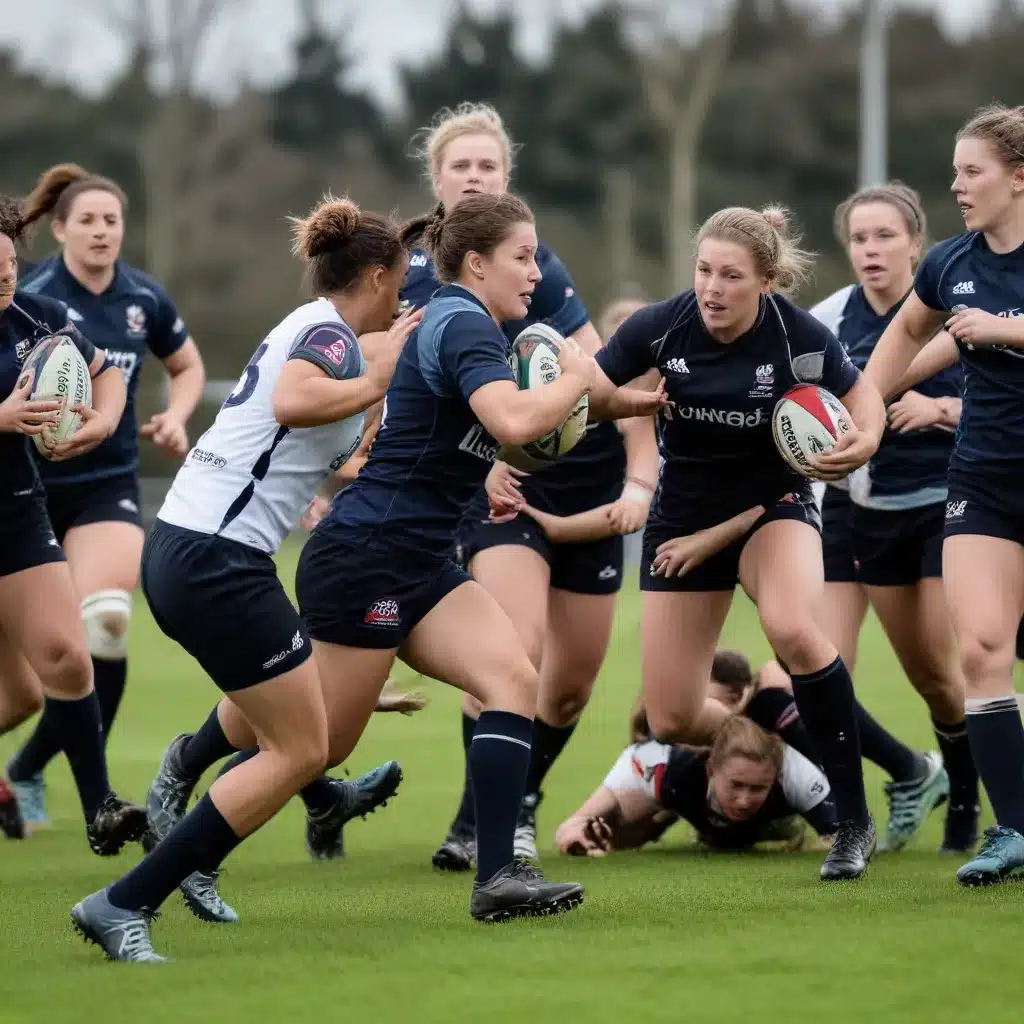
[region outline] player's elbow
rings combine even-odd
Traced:
[[[488,432],[499,445],[519,446],[537,439],[537,431],[533,430],[529,417],[515,410],[501,410],[490,416],[484,425]]]

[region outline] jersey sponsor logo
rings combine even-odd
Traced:
[[[111,362],[122,370],[126,383],[130,383],[134,375],[138,362],[138,354],[134,352],[128,352],[114,351],[107,349],[106,353]]]
[[[662,368],[663,370],[678,374],[688,374],[690,372],[684,359],[675,357],[666,361]]]
[[[947,501],[946,506],[945,519],[954,519],[961,518],[965,515],[968,503],[967,500],[958,500],[954,501]]]
[[[493,462],[497,455],[500,446],[492,440],[480,424],[472,426],[458,446],[459,450],[463,451],[489,462]]]
[[[23,363],[31,350],[33,343],[31,339],[25,339],[18,342],[15,347],[15,356],[19,366]]]
[[[367,610],[364,617],[364,624],[386,627],[397,627],[400,623],[400,616],[399,603],[393,599],[381,599],[374,602]]]
[[[201,465],[211,466],[212,468],[219,469],[224,468],[227,464],[227,460],[220,456],[212,452],[197,448],[193,448],[188,457],[190,461],[193,461]]]
[[[147,331],[147,320],[145,312],[143,308],[135,303],[126,308],[126,323],[129,336],[140,338],[145,338]]]
[[[126,499],[120,499],[117,503],[118,507],[132,514],[137,514],[139,510],[137,504],[133,500],[125,498]]]
[[[669,405],[661,409],[661,414],[668,420],[680,419],[701,422],[709,422],[734,427],[758,427],[768,420],[763,414],[760,408],[748,414],[738,410],[724,410],[690,406],[676,406],[674,410]]]
[[[428,264],[428,256],[424,254],[413,254],[410,258],[409,263],[410,267],[426,267]]]
[[[69,306],[67,309],[67,315],[69,320],[78,323],[84,322],[84,316],[75,309]]]
[[[975,294],[974,281],[962,281],[953,286],[952,291],[953,295]]]
[[[598,580],[607,580],[615,578],[618,574],[618,570],[614,567],[609,565],[603,568],[598,574]]]
[[[172,326],[172,333],[177,334],[182,332],[185,327],[184,321],[182,317],[178,315]]]
[[[348,343],[343,339],[338,338],[328,346],[321,349],[323,353],[330,361],[336,365],[341,366],[344,361],[345,354],[348,348]]]

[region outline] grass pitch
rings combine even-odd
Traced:
[[[1020,1021],[1022,888],[1016,884],[985,891],[961,891],[952,876],[960,861],[937,857],[941,810],[902,854],[877,858],[861,883],[825,886],[816,879],[822,855],[696,855],[678,825],[656,848],[595,861],[558,858],[550,852],[554,828],[596,785],[626,742],[626,715],[638,685],[638,596],[632,584],[621,597],[612,648],[585,719],[548,780],[539,820],[544,866],[551,877],[581,879],[588,890],[581,910],[555,919],[485,927],[468,918],[470,878],[434,872],[429,861],[454,809],[462,771],[456,692],[429,682],[431,705],[414,718],[377,715],[347,768],[357,774],[390,757],[402,761],[406,781],[389,807],[346,829],[347,858],[338,863],[312,864],[303,850],[303,812],[297,800],[229,860],[221,890],[242,916],[240,925],[203,925],[173,896],[154,926],[155,946],[175,963],[156,967],[112,965],[73,935],[68,912],[75,901],[113,879],[138,857],[137,847],[107,861],[89,854],[66,764],[57,760],[48,774],[52,827],[23,843],[0,842],[0,1022],[230,1022],[267,1021],[450,1022],[481,1018],[489,1022],[868,1021]],[[128,693],[111,741],[111,778],[121,794],[142,800],[166,743],[178,732],[198,727],[218,694],[190,658],[159,634],[139,594],[135,604]],[[920,748],[933,747],[924,705],[909,689],[873,618],[865,628],[857,677],[858,693],[879,719]],[[722,640],[759,660],[769,655],[750,604],[739,596]],[[868,783],[876,813],[883,809],[882,778],[869,766]],[[297,550],[290,547],[281,558],[283,577],[291,580]],[[16,747],[17,736],[0,739],[4,763]]]

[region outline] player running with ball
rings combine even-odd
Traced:
[[[640,583],[644,596],[641,625],[642,667],[646,707],[652,732],[659,741],[704,742],[718,723],[701,720],[715,648],[738,581],[756,603],[764,633],[791,672],[796,702],[834,792],[838,819],[836,840],[821,870],[823,879],[857,878],[864,873],[877,841],[865,798],[852,680],[835,647],[815,622],[823,587],[820,523],[809,481],[790,470],[774,446],[771,414],[780,394],[802,380],[822,385],[842,400],[855,424],[830,453],[816,458],[819,473],[837,479],[862,466],[877,448],[886,421],[880,395],[860,375],[831,331],[779,294],[799,282],[810,261],[787,232],[783,213],[732,208],[715,213],[699,230],[694,289],[634,313],[596,357],[602,371],[594,395],[658,367],[672,403],[658,414],[659,440],[664,466],[645,534]],[[734,517],[749,521],[748,533],[681,577],[662,575],[677,547],[689,544],[690,536]]]
[[[125,843],[139,838],[145,827],[145,811],[121,801],[110,791],[99,708],[76,589],[47,512],[43,489],[28,446],[27,435],[39,435],[54,422],[60,403],[31,400],[31,376],[21,370],[33,345],[59,332],[73,340],[93,377],[93,408],[80,408],[83,422],[71,439],[49,445],[48,457],[58,463],[85,454],[99,446],[114,430],[125,406],[124,378],[102,350],[95,348],[68,320],[67,306],[55,300],[17,291],[17,260],[15,247],[33,218],[17,201],[0,196],[0,396],[0,602],[0,686],[7,728],[42,704],[57,749],[66,754],[80,798],[90,848],[99,855],[117,854]],[[11,839],[24,837],[24,825],[12,792],[0,778],[0,827]]]
[[[536,812],[545,776],[567,745],[587,703],[608,647],[623,565],[624,535],[640,528],[646,518],[657,474],[657,452],[651,419],[588,423],[586,436],[566,455],[520,479],[523,499],[542,516],[565,517],[603,508],[587,539],[565,544],[548,534],[539,520],[521,516],[506,522],[490,522],[485,494],[480,490],[465,513],[460,530],[461,561],[512,620],[540,677],[525,796],[517,824],[516,855],[536,859]],[[512,145],[499,113],[486,104],[461,104],[455,111],[443,110],[425,133],[422,160],[441,211],[470,196],[505,192],[512,173]],[[602,343],[564,265],[550,248],[540,241],[535,258],[541,275],[525,315],[509,318],[501,328],[511,341],[529,324],[543,322],[593,355]],[[469,694],[463,698],[462,737],[466,760],[461,801],[444,841],[433,855],[433,864],[442,870],[467,871],[474,860],[476,821],[468,753],[481,707]],[[402,299],[422,306],[441,285],[431,255],[419,244],[413,249]]]

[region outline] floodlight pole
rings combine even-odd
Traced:
[[[859,182],[861,186],[882,184],[887,180],[887,146],[888,114],[887,107],[888,81],[886,0],[864,0],[864,15],[860,65],[860,129]]]

